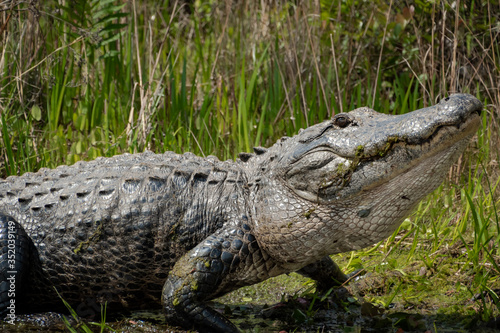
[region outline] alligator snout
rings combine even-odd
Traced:
[[[436,105],[413,111],[405,114],[392,116],[378,115],[374,117],[370,127],[374,133],[370,139],[365,150],[369,154],[374,154],[396,138],[400,141],[404,141],[409,144],[416,145],[426,143],[440,135],[445,135],[447,139],[443,140],[443,144],[447,143],[451,144],[476,131],[480,124],[480,114],[483,107],[482,103],[476,98],[469,94],[453,94],[443,99]],[[450,129],[452,126],[454,130]]]
[[[472,95],[468,94],[453,94],[441,100],[436,106],[428,108],[426,109],[431,109],[436,107],[439,109],[440,106],[444,106],[446,112],[450,112],[455,115],[460,116],[464,120],[473,114],[480,114],[483,108],[482,104],[477,98]]]

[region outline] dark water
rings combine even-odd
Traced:
[[[328,301],[321,302],[308,299],[298,297],[271,306],[251,304],[237,306],[233,305],[229,306],[218,303],[212,305],[219,311],[226,314],[244,332],[359,332],[395,332],[400,333],[421,332],[474,332],[487,333],[500,332],[500,320],[492,321],[488,323],[480,322],[471,317],[428,315],[406,312],[395,312],[387,311],[368,303],[360,304],[354,301],[344,300],[340,303]],[[107,325],[117,332],[187,332],[179,328],[167,326],[160,311],[141,311],[129,314],[125,317],[120,316],[108,321]],[[44,313],[19,316],[14,325],[4,322],[0,324],[0,332],[69,332],[62,319],[62,315],[55,313]],[[86,325],[94,332],[100,332],[100,327],[87,323]],[[79,328],[83,332],[79,324],[74,319],[69,319],[73,328]]]

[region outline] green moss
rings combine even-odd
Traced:
[[[345,165],[344,163],[339,163],[337,167],[337,171],[336,169],[337,174],[342,174],[348,169]]]
[[[309,219],[311,215],[316,209],[317,208],[312,208],[307,211],[303,213],[303,216],[307,218],[308,219]]]
[[[281,301],[284,294],[294,294],[299,293],[310,280],[296,273],[289,273],[291,274],[277,276],[264,281],[258,284],[246,287],[240,288],[216,300],[224,304],[237,305],[245,305],[248,303],[246,299],[251,298],[255,304],[268,304],[270,305]]]
[[[356,148],[355,156],[350,164],[347,168],[344,163],[340,163],[337,167],[336,171],[332,176],[328,178],[323,180],[320,184],[320,191],[332,186],[336,186],[340,188],[340,189],[346,186],[350,182],[352,175],[356,169],[360,162],[364,156],[364,146],[360,145]]]
[[[361,157],[363,155],[364,151],[364,146],[362,145],[361,145],[357,146],[357,147],[355,155],[357,157]]]
[[[72,251],[76,254],[78,254],[83,250],[87,249],[90,245],[94,243],[95,244],[100,238],[102,234],[103,226],[102,222],[101,221],[97,221],[94,223],[100,223],[97,228],[91,236],[85,241],[83,241]]]
[[[407,139],[405,137],[393,136],[389,136],[387,139],[385,146],[378,152],[378,155],[381,157],[385,156],[388,152],[392,150],[393,145],[399,142],[403,142]]]

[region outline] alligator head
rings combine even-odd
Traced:
[[[454,94],[436,105],[401,115],[382,114],[365,107],[336,115],[332,119],[308,128],[292,138],[281,140],[264,153],[257,150],[258,155],[247,162],[255,169],[249,179],[254,189],[253,229],[260,246],[279,262],[288,268],[300,267],[326,255],[358,249],[374,244],[393,233],[416,205],[442,182],[453,163],[457,160],[480,125],[480,115],[482,104],[475,97],[465,94]]]

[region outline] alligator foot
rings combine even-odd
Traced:
[[[332,287],[338,287],[344,284],[349,280],[351,276],[343,273],[339,267],[329,256],[325,256],[320,260],[314,263],[308,265],[297,271],[297,273],[317,281],[317,291],[321,293],[325,293],[329,291]]]
[[[238,282],[239,276],[233,272],[245,271],[245,266],[249,265],[253,266],[257,262],[263,262],[261,254],[255,239],[249,232],[249,228],[244,228],[225,232],[221,232],[210,236],[181,258],[170,272],[163,289],[163,306],[167,321],[175,323],[186,328],[196,327],[204,332],[239,332],[238,328],[220,313],[208,306],[205,302],[241,286]]]

